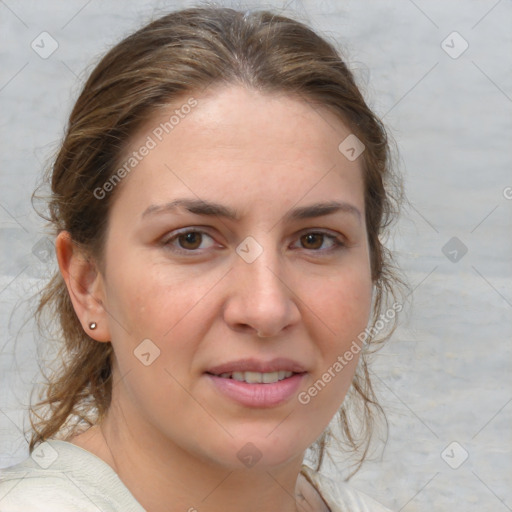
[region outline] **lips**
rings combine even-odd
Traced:
[[[271,408],[287,402],[296,394],[307,372],[304,366],[297,362],[286,358],[277,358],[270,361],[262,361],[254,359],[243,359],[226,363],[212,367],[206,371],[205,375],[217,391],[230,400],[246,407],[257,408]]]
[[[223,376],[223,374],[228,374],[232,377],[235,373],[258,373],[262,374],[278,372],[283,372],[302,373],[306,372],[305,367],[296,361],[286,358],[278,358],[268,361],[263,361],[252,358],[246,358],[222,364],[209,368],[205,373],[218,376]]]
[[[264,384],[274,383],[290,377],[295,374],[294,372],[281,370],[274,372],[266,372],[266,373],[247,371],[249,372],[237,372],[229,373],[229,372],[220,374],[220,378],[227,378],[236,380],[240,382],[255,383],[266,383]]]

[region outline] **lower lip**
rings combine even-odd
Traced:
[[[274,383],[262,384],[264,383],[251,383],[243,382],[228,378],[224,378],[210,374],[206,374],[211,380],[219,391],[226,396],[243,405],[248,407],[263,408],[274,407],[279,405],[286,401],[296,394],[298,390],[305,373],[300,373]]]

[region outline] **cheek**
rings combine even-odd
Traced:
[[[140,386],[151,388],[157,386],[173,386],[173,381],[168,374],[177,375],[184,384],[187,378],[186,370],[190,365],[195,353],[208,332],[212,317],[218,310],[211,304],[209,292],[220,279],[215,275],[193,280],[186,273],[164,272],[156,268],[145,267],[140,263],[132,268],[140,269],[138,273],[129,270],[127,262],[113,273],[110,285],[113,295],[110,306],[116,321],[111,322],[112,330],[112,342],[123,374],[129,371],[134,371],[133,378],[137,375],[141,378]],[[140,364],[134,355],[148,352],[153,359],[153,353],[158,355],[148,373]],[[146,383],[145,377],[152,375]]]
[[[319,427],[323,428],[338,411],[353,380],[361,352],[361,342],[358,338],[367,326],[371,311],[372,295],[372,284],[370,275],[354,273],[342,276],[334,282],[320,284],[312,299],[310,332],[320,356],[320,362],[298,398],[300,404],[305,407],[303,411],[308,418],[315,417]]]
[[[159,340],[178,323],[201,297],[201,287],[191,286],[186,277],[176,273],[166,272],[144,261],[126,259],[110,271],[108,300],[112,315],[116,315],[125,327],[123,337],[128,333],[131,338],[153,338]]]
[[[368,270],[367,272],[344,273],[334,280],[319,279],[313,288],[315,292],[310,295],[311,310],[316,315],[318,323],[323,323],[328,333],[328,338],[337,340],[336,346],[347,341],[347,337],[356,335],[366,327],[371,312],[372,292],[372,281]],[[308,299],[304,302],[308,304]]]

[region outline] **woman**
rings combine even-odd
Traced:
[[[338,414],[347,444],[365,456],[374,413],[378,411],[367,368],[367,358],[375,343],[389,335],[401,303],[390,305],[395,283],[388,254],[379,239],[394,213],[396,192],[385,131],[365,102],[348,69],[332,46],[299,22],[267,12],[244,13],[229,9],[195,8],[166,15],[122,41],[105,56],[90,76],[71,114],[66,136],[51,172],[50,220],[55,230],[59,271],[42,295],[38,313],[56,312],[65,344],[60,374],[50,377],[45,400],[37,404],[28,460],[4,470],[0,479],[0,510],[13,510],[292,511],[388,510],[345,484],[337,484],[319,473],[332,418]],[[307,448],[317,449],[317,469],[302,464]]]

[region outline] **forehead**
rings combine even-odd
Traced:
[[[352,131],[340,119],[325,108],[307,101],[303,98],[281,93],[264,93],[239,86],[226,86],[207,90],[206,94],[186,96],[152,116],[133,138],[123,159],[150,142],[151,149],[136,165],[127,180],[127,194],[136,194],[140,202],[163,202],[187,193],[191,197],[221,201],[267,200],[295,204],[307,196],[312,200],[318,201],[326,195],[338,195],[337,199],[352,199],[362,211],[364,194],[360,159],[351,162],[339,151],[338,146]],[[195,102],[195,107],[182,108]]]

